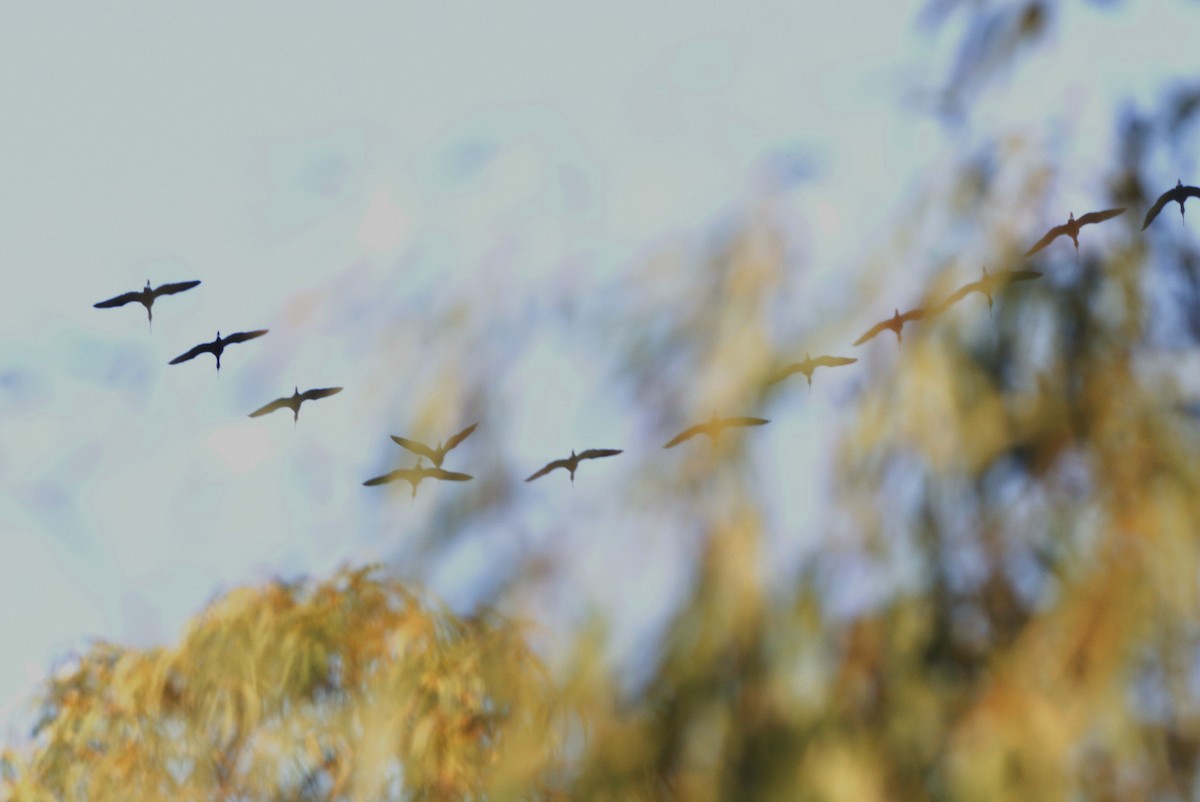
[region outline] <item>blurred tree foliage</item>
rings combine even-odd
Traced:
[[[906,334],[893,359],[866,365],[828,464],[836,497],[828,534],[792,576],[774,575],[764,553],[769,530],[753,465],[735,440],[688,458],[678,477],[659,471],[630,477],[629,506],[668,505],[678,529],[697,531],[690,584],[646,663],[649,675],[632,684],[611,666],[604,625],[584,627],[553,677],[530,651],[521,629],[493,612],[465,621],[421,603],[406,586],[359,571],[319,584],[236,591],[209,607],[175,648],[143,652],[99,644],[50,680],[33,742],[6,755],[4,789],[12,799],[439,799],[484,798],[875,800],[1183,799],[1196,797],[1200,736],[1200,433],[1184,372],[1200,334],[1200,255],[1186,229],[1170,230],[1168,213],[1145,235],[1137,230],[1149,199],[1174,184],[1147,171],[1195,142],[1200,84],[1173,86],[1151,112],[1132,105],[1116,123],[1117,148],[1095,208],[1126,204],[1132,211],[1111,224],[1104,249],[1057,244],[1037,266],[1047,277],[999,295],[992,316],[975,296]],[[839,325],[806,300],[818,322],[799,332],[775,325],[799,302],[784,231],[758,216],[733,231],[699,266],[667,257],[648,261],[605,328],[636,402],[646,410],[683,409],[697,419],[766,402],[774,351],[800,352]],[[990,131],[978,141],[965,138],[954,168],[933,176],[858,280],[870,300],[890,272],[922,274],[927,300],[978,276],[978,262],[1010,266],[1043,230],[1019,215],[1047,197],[1055,162],[1021,135]],[[942,110],[969,131],[970,100],[1057,24],[1061,3],[938,1],[923,18],[933,28],[966,17]],[[874,584],[850,610],[834,602],[843,576],[870,577]]]

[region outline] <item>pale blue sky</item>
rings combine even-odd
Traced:
[[[1195,7],[1179,1],[1103,13],[1069,2],[1047,41],[985,93],[967,127],[953,132],[907,107],[953,57],[954,22],[936,36],[917,33],[915,3],[567,3],[530,0],[487,7],[476,3],[123,5],[0,5],[0,252],[9,282],[0,297],[0,599],[5,637],[0,684],[6,715],[57,655],[93,636],[144,644],[174,639],[183,620],[221,589],[279,574],[326,573],[341,563],[402,559],[408,542],[454,519],[455,488],[424,485],[416,502],[359,485],[403,460],[388,433],[438,440],[480,417],[481,428],[447,467],[515,473],[493,484],[510,518],[481,521],[426,577],[441,594],[464,604],[479,583],[536,550],[560,548],[573,593],[530,604],[609,605],[636,640],[639,622],[662,615],[684,575],[671,550],[687,543],[644,536],[673,530],[671,513],[641,499],[614,513],[621,465],[584,464],[573,491],[558,474],[528,486],[516,480],[573,448],[625,447],[628,460],[664,459],[625,395],[597,392],[614,367],[603,336],[571,326],[605,290],[665,251],[699,254],[713,233],[771,196],[803,255],[806,290],[821,305],[811,350],[844,349],[863,325],[918,295],[928,275],[897,269],[878,285],[871,309],[850,308],[855,273],[873,259],[872,232],[887,234],[922,181],[953,168],[955,147],[995,129],[1017,130],[1056,159],[1052,217],[1026,209],[1022,237],[1097,205],[1095,165],[1111,157],[1113,111],[1124,96],[1152,102],[1170,77],[1200,75]],[[822,393],[795,387],[772,409],[772,432],[752,447],[774,507],[770,552],[786,562],[813,540],[836,410],[854,377],[820,376]],[[476,411],[438,403],[461,394],[453,371],[420,355],[433,337],[450,338],[441,359],[485,360],[493,372],[495,407]],[[201,288],[157,303],[153,334],[140,306],[95,311],[91,303],[143,285],[201,278]],[[167,360],[215,333],[263,327],[269,336],[227,351],[219,379],[208,358],[168,368]],[[282,413],[251,421],[245,413],[294,387],[345,385],[342,395],[304,408],[298,428]],[[1164,188],[1195,175],[1196,163],[1161,165]],[[781,167],[794,160],[814,167],[811,182],[789,184]],[[812,456],[794,460],[786,444],[800,441]]]

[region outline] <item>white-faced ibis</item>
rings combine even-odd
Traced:
[[[281,397],[269,403],[249,414],[249,417],[258,417],[283,408],[290,408],[294,414],[294,424],[298,419],[298,412],[303,401],[314,400],[334,395],[342,391],[342,387],[311,389],[302,393],[298,392],[298,387],[294,387],[294,394],[290,397]]]
[[[1181,222],[1184,218],[1184,202],[1189,197],[1200,197],[1200,188],[1182,185],[1181,181],[1177,179],[1177,185],[1161,195],[1147,213],[1142,229],[1144,231],[1169,202],[1174,201],[1179,204],[1181,215]]]
[[[1113,218],[1124,212],[1126,208],[1122,207],[1084,214],[1077,221],[1071,212],[1068,223],[1051,228],[1046,235],[1027,251],[1024,255],[1028,257],[1039,251],[1048,245],[1059,236],[1066,235],[1072,239],[1077,253],[1079,245],[1078,236],[1081,228],[1085,225],[1097,223]]]
[[[572,486],[574,474],[581,460],[615,456],[624,452],[622,450],[610,449],[590,449],[576,455],[573,449],[569,458],[561,459],[550,462],[538,471],[528,477],[524,481],[529,482],[547,474],[556,469],[561,468],[568,470]]]
[[[711,419],[707,422],[693,426],[681,432],[664,445],[664,449],[669,449],[691,438],[701,434],[707,435],[714,446],[719,433],[727,428],[766,425],[770,420],[753,417],[740,417],[718,418],[714,413]]]
[[[477,427],[478,423],[474,423],[453,436],[443,444],[439,442],[437,448],[431,448],[423,443],[394,435],[390,436],[396,443],[412,452],[429,458],[435,466],[440,467],[447,453],[467,438]]]
[[[238,332],[222,338],[218,330],[215,341],[198,345],[170,361],[169,364],[177,364],[191,359],[203,353],[212,353],[216,359],[216,368],[219,373],[221,355],[226,346],[247,341],[265,335],[269,330],[257,330],[249,332]]]
[[[965,297],[972,292],[979,292],[987,298],[990,311],[993,304],[992,294],[1011,283],[1036,279],[1042,276],[1042,272],[1023,270],[1013,270],[1003,271],[996,274],[989,274],[984,266],[982,278],[961,287],[938,306],[939,312]]]
[[[375,477],[362,482],[364,486],[375,486],[401,480],[409,481],[412,486],[412,497],[415,498],[419,484],[426,478],[453,481],[467,481],[473,479],[473,476],[463,473],[447,471],[437,467],[427,468],[422,466],[422,459],[418,459],[417,463],[414,467],[396,470],[381,476]]]
[[[907,322],[920,320],[932,314],[922,309],[913,309],[901,315],[896,307],[893,317],[876,324],[853,343],[853,346],[857,346],[873,338],[885,330],[891,330],[896,334],[898,343],[902,341],[902,326]]]
[[[147,312],[148,320],[152,325],[152,306],[156,298],[160,296],[179,293],[198,286],[201,282],[197,280],[164,284],[152,289],[148,279],[143,290],[127,292],[109,299],[93,304],[94,308],[110,308],[119,307],[134,302],[142,303]]]
[[[833,367],[851,364],[856,362],[857,358],[851,358],[828,356],[820,356],[814,359],[806,352],[804,360],[787,366],[781,369],[768,380],[768,384],[777,383],[798,372],[805,374],[808,385],[811,389],[812,374],[818,366]]]

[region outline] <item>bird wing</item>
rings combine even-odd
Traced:
[[[372,486],[379,485],[403,479],[412,481],[415,469],[399,469],[389,473],[366,480],[363,484],[365,486]]]
[[[270,330],[255,330],[248,332],[236,332],[227,336],[222,339],[222,343],[226,344],[241,343],[265,335]]]
[[[816,366],[820,366],[833,367],[851,364],[859,361],[855,358],[851,358],[828,356],[821,356],[810,360]]]
[[[718,421],[719,424],[725,426],[754,426],[763,425],[769,422],[769,420],[755,417],[730,417]]]
[[[609,449],[590,449],[584,451],[577,455],[579,460],[607,457],[616,455],[622,453],[623,450]]]
[[[1186,199],[1188,197],[1195,197],[1200,198],[1200,188],[1193,186],[1184,186],[1182,189],[1182,198]]]
[[[876,324],[853,343],[853,346],[857,346],[871,339],[883,331],[888,329],[892,319],[889,319]]]
[[[1064,225],[1056,226],[1050,229],[1045,236],[1027,251],[1024,256],[1028,257],[1044,248],[1060,235],[1065,234],[1068,226]]]
[[[901,323],[920,320],[926,317],[937,313],[935,312],[928,312],[923,309],[914,309],[900,315],[900,321]]]
[[[669,441],[663,448],[668,449],[693,437],[703,432],[707,424],[698,424],[682,431]]]
[[[961,287],[935,307],[940,310],[944,310],[951,305],[964,298],[972,291],[981,290],[982,286],[982,281],[976,281],[967,284]]]
[[[431,448],[417,441],[412,440],[393,435],[389,435],[396,443],[410,451],[425,456],[432,460],[437,456]]]
[[[768,379],[767,384],[773,384],[782,381],[797,372],[802,371],[806,363],[804,362],[797,362],[780,369],[780,370]]]
[[[568,468],[569,464],[568,460],[560,459],[551,462],[535,473],[524,480],[528,482],[545,475],[558,468]]]
[[[427,469],[426,475],[436,479],[456,481],[467,481],[473,479],[473,476],[463,473],[444,470],[440,468]]]
[[[1146,216],[1142,228],[1143,232],[1158,214],[1160,213],[1167,203],[1171,201],[1176,189],[1171,189],[1161,195],[1150,209]]]
[[[127,292],[114,297],[94,304],[94,308],[109,308],[118,307],[133,302],[140,302],[142,298],[141,292]]]
[[[164,284],[152,290],[152,297],[156,297],[160,295],[175,294],[192,288],[202,283],[198,280]]]
[[[289,398],[278,398],[249,414],[249,417],[258,417],[289,406],[288,402]]]
[[[453,449],[470,435],[474,431],[478,424],[478,422],[472,424],[456,434],[447,441],[444,446],[444,451],[448,451]]]
[[[1117,216],[1124,212],[1126,208],[1123,207],[1088,213],[1078,218],[1077,223],[1081,226],[1089,224],[1098,223]]]
[[[310,389],[299,395],[299,400],[314,400],[334,395],[342,391],[343,387],[336,387],[332,388],[328,388]]]
[[[1005,277],[1005,282],[1012,282],[1033,280],[1042,277],[1043,273],[1038,271],[1024,270],[1012,270],[1005,273],[996,274]]]
[[[203,353],[214,353],[214,343],[204,343],[194,347],[188,351],[171,360],[168,364],[177,364],[191,359]]]

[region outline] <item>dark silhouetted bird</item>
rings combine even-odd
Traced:
[[[131,291],[94,304],[94,308],[110,308],[119,307],[134,302],[141,303],[146,309],[149,321],[152,326],[152,306],[156,298],[162,295],[176,294],[198,286],[201,282],[197,280],[174,283],[164,284],[152,289],[148,279],[145,288],[140,291]]]
[[[362,482],[364,486],[375,486],[401,480],[409,481],[412,486],[412,497],[415,498],[419,484],[426,478],[453,481],[467,481],[473,479],[473,476],[463,473],[447,471],[437,467],[427,468],[422,465],[423,460],[419,458],[415,466],[410,468],[396,470],[381,476],[375,477]]]
[[[857,358],[851,358],[827,356],[820,356],[814,359],[806,352],[804,360],[787,366],[781,369],[768,380],[768,384],[777,383],[798,372],[804,373],[809,387],[811,387],[812,375],[816,368],[821,366],[832,367],[847,365],[857,362]]]
[[[219,373],[221,355],[226,346],[247,341],[266,334],[269,330],[257,330],[249,332],[238,332],[222,338],[218,330],[215,341],[198,345],[170,361],[169,364],[177,364],[191,359],[205,352],[214,354],[216,361],[216,368]]]
[[[396,443],[412,452],[429,458],[435,466],[440,467],[447,453],[461,443],[474,431],[478,424],[474,423],[453,436],[443,444],[439,442],[437,448],[432,448],[422,443],[394,435],[390,436]]]
[[[873,338],[885,330],[891,330],[896,334],[898,342],[902,341],[901,329],[906,322],[919,320],[937,313],[936,311],[927,313],[924,309],[911,310],[901,315],[897,307],[894,311],[894,316],[875,325],[854,342],[852,346],[857,346]]]
[[[755,426],[767,424],[770,420],[753,417],[740,417],[718,418],[715,413],[708,422],[693,426],[681,432],[664,445],[664,448],[670,448],[691,438],[702,434],[707,435],[714,446],[717,437],[725,428]]]
[[[1078,237],[1081,228],[1085,225],[1097,223],[1110,219],[1124,212],[1126,208],[1123,207],[1085,214],[1076,220],[1071,212],[1068,223],[1051,228],[1046,235],[1027,251],[1024,255],[1028,257],[1041,250],[1059,236],[1066,235],[1072,239],[1077,253],[1079,248]]]
[[[258,417],[283,408],[290,408],[294,414],[294,424],[298,419],[298,412],[303,401],[314,400],[334,395],[342,391],[342,387],[311,389],[302,393],[298,392],[298,387],[294,387],[294,394],[290,397],[281,397],[269,403],[249,414],[249,417]]]
[[[1002,289],[1011,283],[1036,279],[1042,276],[1042,272],[1023,270],[1014,270],[1002,271],[996,274],[990,274],[984,266],[982,279],[967,284],[961,287],[938,306],[937,311],[941,311],[965,297],[972,292],[979,292],[985,295],[990,310],[993,304],[992,293]]]
[[[1192,186],[1184,186],[1178,179],[1176,187],[1162,194],[1147,213],[1142,228],[1143,232],[1170,201],[1174,201],[1179,204],[1182,222],[1185,216],[1184,202],[1189,197],[1200,197],[1200,188]]]
[[[532,481],[551,472],[556,469],[563,468],[568,470],[572,486],[574,474],[582,460],[614,456],[623,453],[623,450],[609,449],[589,449],[577,455],[572,451],[569,458],[552,461],[524,480],[527,482]]]

